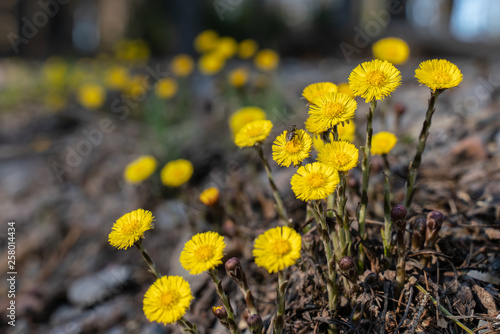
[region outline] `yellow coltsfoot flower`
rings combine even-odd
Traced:
[[[215,232],[206,232],[197,234],[190,239],[185,245],[180,257],[180,262],[183,268],[187,270],[191,274],[196,275],[216,267],[217,265],[222,264],[222,260],[224,249],[226,245],[222,236]]]
[[[338,140],[344,140],[342,141],[352,142],[355,137],[355,127],[354,122],[350,121],[352,122],[337,125]],[[322,137],[322,135],[315,135],[312,137],[313,145],[316,151],[321,151],[326,143],[325,142]],[[328,136],[329,138],[329,142],[334,142],[334,136],[331,131]]]
[[[271,121],[267,120],[258,120],[247,124],[240,129],[236,135],[235,140],[235,144],[241,148],[246,147],[250,147],[262,142],[268,137],[272,129],[273,125]]]
[[[337,93],[338,89],[338,87],[334,84],[330,82],[321,82],[317,83],[314,83],[307,86],[303,91],[302,95],[309,103],[313,103],[314,100],[319,97],[325,94],[330,93]]]
[[[367,103],[376,100],[383,100],[385,97],[390,95],[401,83],[401,76],[400,71],[389,62],[385,60],[376,59],[371,61],[362,63],[353,69],[349,77],[349,85],[354,95],[364,98]]]
[[[77,98],[81,105],[86,108],[94,110],[101,108],[104,103],[106,99],[106,92],[104,88],[98,84],[94,83],[88,83],[82,85],[77,92]]]
[[[108,238],[110,244],[118,249],[126,249],[132,246],[136,242],[144,237],[145,230],[146,231],[153,228],[152,222],[154,218],[151,211],[140,209],[135,210],[124,215],[116,221]]]
[[[434,91],[438,89],[444,89],[456,87],[460,84],[463,78],[461,71],[456,65],[444,59],[435,59],[429,60],[420,63],[419,67],[415,71],[415,76],[420,84],[422,84],[428,87]]]
[[[196,50],[200,53],[203,53],[211,50],[214,49],[217,44],[217,42],[219,38],[219,36],[217,32],[213,30],[206,30],[198,34],[194,40],[194,46]]]
[[[155,94],[158,98],[162,99],[167,100],[171,98],[176,94],[178,89],[178,85],[176,80],[172,78],[164,78],[159,80],[156,84],[155,89]]]
[[[346,172],[355,167],[358,163],[359,152],[357,148],[352,144],[346,141],[332,141],[332,142],[325,144],[323,148],[318,152],[318,156],[317,160],[320,162],[330,166],[339,171]]]
[[[295,166],[299,165],[303,160],[309,157],[312,145],[312,139],[303,129],[296,130],[291,141],[288,135],[289,130],[286,130],[275,139],[272,148],[273,153],[272,154],[273,160],[281,166],[289,167],[292,163]]]
[[[332,128],[336,125],[351,120],[354,116],[357,105],[356,101],[352,98],[345,94],[339,93],[327,93],[315,99],[309,108],[309,117],[305,124],[308,131],[317,134],[319,134]]]
[[[163,276],[154,282],[145,293],[143,303],[143,310],[146,317],[149,321],[165,324],[171,324],[181,319],[185,314],[193,298],[189,283],[183,278],[179,276]]]
[[[216,187],[211,187],[206,189],[199,195],[199,199],[204,205],[208,206],[212,206],[216,204],[219,200],[219,191]]]
[[[172,59],[170,66],[170,68],[174,75],[178,77],[185,77],[191,74],[194,68],[194,62],[191,56],[190,56],[186,54],[179,54]]]
[[[161,179],[163,184],[167,186],[174,187],[179,187],[190,179],[193,173],[193,166],[190,161],[183,159],[179,159],[170,162],[165,165],[161,171]]]
[[[258,48],[258,44],[255,40],[251,39],[247,39],[245,40],[244,40],[239,43],[238,52],[238,56],[243,59],[247,59],[252,57],[257,52]]]
[[[405,62],[409,57],[410,49],[407,43],[403,40],[399,38],[391,37],[381,39],[372,45],[372,50],[375,59],[386,60],[395,65],[401,64]]]
[[[373,136],[371,144],[371,155],[379,155],[388,154],[397,143],[397,137],[393,134],[389,132],[379,132]]]
[[[244,107],[239,109],[232,114],[229,119],[229,125],[234,137],[239,131],[243,126],[254,121],[260,120],[264,120],[266,117],[266,113],[261,108],[255,107]]]
[[[235,69],[230,72],[229,71],[228,77],[227,77],[230,84],[234,87],[239,88],[244,86],[248,81],[249,73],[248,69],[244,68],[245,67],[241,67]]]
[[[129,183],[135,184],[140,182],[148,178],[155,170],[157,165],[157,161],[153,156],[149,155],[143,155],[129,163],[126,167],[124,171],[124,179]]]
[[[314,162],[298,168],[297,173],[292,176],[291,183],[292,190],[297,198],[304,201],[325,199],[334,192],[336,187],[340,180],[337,170],[332,167],[319,162]]]
[[[275,70],[278,66],[280,58],[279,57],[278,53],[270,49],[264,49],[259,51],[256,55],[254,59],[254,63],[256,67],[260,70],[265,72],[269,72]]]
[[[270,273],[275,273],[295,264],[301,255],[301,246],[302,240],[300,234],[290,227],[284,226],[270,229],[257,237],[254,244],[253,255],[255,258],[255,263],[259,266],[264,268]]]

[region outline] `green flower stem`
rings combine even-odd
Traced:
[[[393,226],[392,221],[390,217],[392,196],[389,179],[390,177],[390,167],[387,159],[387,155],[383,153],[384,169],[384,226],[381,230],[382,237],[384,250],[384,255],[386,262],[387,267],[391,266],[393,255],[392,235]]]
[[[365,146],[361,147],[363,153],[362,166],[362,172],[363,176],[362,181],[362,190],[361,203],[359,215],[359,234],[362,239],[366,239],[366,228],[365,224],[368,199],[368,189],[370,165],[370,153],[372,137],[373,133],[372,124],[374,111],[377,104],[377,100],[372,100],[367,114],[366,137]],[[360,272],[364,272],[364,266],[365,256],[363,248],[360,243],[359,250],[359,262]]]
[[[340,180],[338,188],[338,214],[337,221],[339,222],[339,239],[341,238],[341,234],[344,239],[344,245],[341,249],[341,256],[352,256],[352,236],[351,236],[349,220],[346,209],[347,199],[346,191],[347,183],[347,172],[339,172]],[[343,231],[340,230],[341,226],[343,229]]]
[[[148,265],[149,267],[149,271],[158,279],[162,277],[162,276],[149,254],[145,248],[143,244],[143,240],[139,239],[138,241],[133,244],[140,250],[140,251],[145,261]]]
[[[336,281],[335,259],[330,238],[329,228],[321,211],[319,206],[319,202],[314,202],[316,203],[312,203],[313,213],[318,225],[324,246],[327,263],[328,271],[327,283],[328,301],[328,305],[330,310],[336,310],[338,302],[338,289]]]
[[[216,287],[216,291],[226,309],[228,322],[230,331],[233,334],[238,334],[239,332],[235,319],[234,312],[231,305],[228,297],[224,291],[222,287],[222,283],[218,276],[217,270],[212,268],[208,270],[208,274],[209,274]]]
[[[262,145],[258,143],[257,148],[258,153],[267,175],[277,206],[278,213],[281,219],[285,225],[288,224],[288,217],[278,190],[273,178],[270,167],[266,158],[265,157]]]
[[[284,275],[283,271],[279,271],[278,274],[277,300],[277,315],[274,324],[273,334],[281,334],[283,330],[284,325],[285,303],[285,294],[288,282],[284,279]]]
[[[404,205],[409,211],[415,190],[415,183],[419,167],[420,167],[423,152],[425,148],[427,138],[429,134],[431,124],[431,120],[435,110],[434,106],[436,101],[438,97],[445,89],[438,89],[431,92],[431,96],[428,103],[428,108],[426,114],[426,118],[423,124],[419,138],[419,141],[417,145],[417,150],[415,155],[409,166]]]
[[[194,334],[199,334],[198,329],[197,331],[197,326],[193,324],[188,321],[183,317],[180,317],[182,318],[178,320],[177,323],[180,327],[182,327],[184,332],[188,332]]]

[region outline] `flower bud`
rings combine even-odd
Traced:
[[[426,219],[422,217],[420,217],[413,222],[412,247],[412,248],[417,250],[422,249],[422,248],[424,244],[426,233]]]
[[[223,320],[227,319],[228,315],[225,307],[221,305],[222,306],[213,307],[212,310],[213,313],[218,319]]]
[[[253,314],[248,317],[247,322],[249,328],[252,333],[260,333],[262,332],[263,324],[262,318],[257,314]]]
[[[397,206],[393,207],[390,214],[392,222],[396,225],[397,229],[405,231],[406,225],[407,209],[402,205],[395,205]]]
[[[225,265],[225,269],[228,276],[229,276],[239,284],[245,284],[246,286],[246,277],[241,266],[241,263],[239,259],[235,257],[233,257],[226,261]]]
[[[357,278],[357,271],[356,264],[352,257],[347,256],[342,258],[341,259],[339,263],[339,267],[343,275],[352,282],[355,283]]]
[[[436,211],[432,211],[427,215],[426,226],[426,239],[425,243],[426,247],[433,247],[434,244],[438,236],[438,234],[445,219],[444,215],[440,212]]]
[[[406,110],[406,108],[404,104],[400,103],[396,103],[394,106],[394,111],[398,117],[404,114]]]

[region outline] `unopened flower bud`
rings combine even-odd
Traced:
[[[222,306],[214,306],[212,309],[213,314],[218,318],[218,319],[223,320],[227,319],[227,312],[225,307],[221,305]]]
[[[356,264],[352,257],[347,256],[342,258],[341,259],[339,263],[339,267],[343,275],[352,282],[355,283],[357,278],[357,271]]]
[[[246,285],[246,277],[241,266],[241,263],[239,259],[235,257],[233,257],[226,261],[225,265],[225,269],[228,276],[229,276],[239,284],[239,285],[244,284]]]
[[[425,240],[426,230],[426,219],[422,217],[420,217],[413,222],[412,247],[412,248],[417,250],[422,248]]]
[[[407,209],[402,205],[396,205],[396,206],[392,208],[390,216],[393,223],[396,225],[397,229],[405,231],[406,225]]]
[[[249,328],[252,333],[260,333],[262,332],[263,324],[262,318],[257,314],[253,314],[248,317],[247,322]]]
[[[426,226],[426,237],[425,244],[426,248],[432,248],[438,236],[438,234],[445,219],[444,215],[440,212],[436,211],[432,211],[427,215]]]
[[[304,247],[306,250],[310,250],[313,244],[314,240],[314,236],[310,233],[307,233],[303,235],[302,239]]]
[[[404,104],[400,103],[396,103],[394,106],[394,111],[398,117],[404,114],[406,110],[406,108]]]

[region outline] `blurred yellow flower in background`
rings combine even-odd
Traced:
[[[192,72],[194,68],[194,61],[191,56],[190,56],[186,54],[179,54],[173,58],[170,64],[170,68],[174,75],[178,77],[184,77],[189,76]]]
[[[380,40],[373,44],[372,49],[373,54],[374,58],[382,60],[386,60],[396,65],[404,63],[409,57],[410,49],[407,43],[403,40],[399,38],[391,37],[380,39]]]
[[[238,49],[238,44],[234,38],[230,37],[222,37],[218,39],[217,43],[213,52],[217,53],[217,54],[223,58],[227,59],[233,57],[236,53]]]
[[[380,132],[372,136],[371,149],[371,155],[379,155],[388,154],[397,143],[397,137],[393,133],[387,132]]]
[[[342,82],[337,85],[338,91],[339,93],[343,93],[350,96],[350,97],[354,98],[354,95],[349,85],[350,84],[346,82]]]
[[[64,88],[67,79],[68,71],[68,66],[65,61],[61,58],[57,57],[49,57],[45,62],[42,68],[42,75],[46,85],[50,86],[51,89],[60,89]]]
[[[264,49],[259,51],[256,55],[254,59],[254,63],[255,65],[258,69],[266,72],[275,70],[278,67],[280,59],[278,53],[273,50],[269,49]]]
[[[153,156],[149,155],[143,155],[129,163],[125,168],[123,176],[126,182],[134,184],[138,183],[148,178],[155,170],[157,165],[157,161]]]
[[[292,176],[291,185],[292,190],[297,198],[304,201],[317,200],[325,199],[334,192],[336,187],[340,180],[339,177],[338,172],[332,167],[319,162],[314,162],[303,166],[299,167],[296,173]]]
[[[215,52],[211,52],[203,55],[199,58],[198,63],[198,67],[201,73],[205,75],[213,75],[219,72],[225,65],[225,59]]]
[[[164,276],[159,278],[149,287],[144,296],[143,305],[143,311],[147,319],[152,322],[156,322],[164,324],[173,324],[182,318],[190,306],[191,301],[193,298],[189,283],[183,278],[179,276]]]
[[[147,77],[143,75],[135,75],[128,81],[126,89],[126,93],[131,97],[134,99],[138,100],[142,100],[143,97],[147,92],[150,86],[150,84]]]
[[[226,245],[224,239],[224,237],[215,232],[209,231],[211,232],[200,233],[193,236],[185,245],[179,259],[183,268],[187,270],[190,274],[195,275],[214,268],[218,265],[222,263],[224,249]]]
[[[146,41],[139,39],[135,39],[131,40],[123,40],[119,42],[115,45],[115,57],[119,60],[130,62],[144,63],[149,59],[150,55],[150,49],[148,44]]]
[[[249,74],[248,69],[241,67],[233,70],[229,72],[228,76],[228,80],[231,85],[237,88],[239,88],[245,85],[248,81]]]
[[[164,78],[159,80],[156,84],[155,89],[155,94],[158,98],[163,99],[169,99],[173,97],[177,93],[178,89],[178,85],[176,80],[172,78]]]
[[[314,83],[307,86],[303,91],[302,95],[309,103],[313,103],[314,100],[319,97],[325,94],[330,93],[335,93],[339,90],[338,89],[336,85],[330,82],[320,82],[318,83]]]
[[[213,30],[207,30],[203,31],[195,37],[194,42],[194,47],[196,51],[200,53],[204,53],[209,51],[213,49],[216,46],[219,36],[217,32]]]
[[[117,65],[112,65],[105,71],[104,76],[104,81],[107,87],[111,89],[117,90],[121,90],[125,89],[130,79],[129,72],[127,68],[123,66]]]
[[[235,136],[243,126],[254,121],[259,120],[264,120],[266,117],[266,113],[261,108],[255,107],[244,107],[239,109],[230,116],[229,121],[229,125],[231,129],[233,136]]]
[[[95,83],[87,83],[80,86],[77,92],[77,98],[80,104],[84,107],[88,109],[94,109],[92,110],[99,109],[104,104],[106,97],[106,93],[105,89],[101,86]]]
[[[330,166],[339,171],[346,172],[351,169],[355,167],[358,163],[359,152],[357,148],[352,144],[346,141],[331,141],[333,142],[327,143],[323,146],[322,150],[318,152],[317,160],[320,162]]]
[[[219,202],[219,191],[216,187],[211,187],[206,189],[199,195],[199,199],[204,205],[208,206],[212,206]]]
[[[267,120],[258,120],[252,122],[245,125],[240,129],[236,135],[235,140],[235,144],[241,148],[244,147],[250,147],[262,142],[268,137],[272,129],[273,125],[271,121]]]
[[[456,65],[444,59],[434,59],[432,60],[428,60],[420,63],[418,68],[415,71],[415,76],[420,84],[426,85],[428,87],[433,90],[452,88],[458,86],[461,82],[463,78],[461,71]]]
[[[287,226],[271,228],[257,237],[254,244],[254,248],[252,253],[255,258],[255,264],[266,269],[270,273],[281,271],[290,266],[294,265],[301,255],[302,238],[295,230]]]
[[[171,161],[165,165],[161,171],[161,179],[163,184],[170,187],[179,187],[183,184],[189,181],[193,173],[193,166],[190,161],[183,159],[179,159],[177,160]]]
[[[349,77],[349,85],[354,95],[364,98],[366,103],[376,100],[383,100],[385,97],[390,95],[401,83],[401,72],[389,62],[385,60],[376,59],[368,62],[364,62],[353,69]]]
[[[248,39],[244,40],[239,43],[238,52],[238,56],[243,59],[247,59],[252,57],[253,56],[254,56],[258,49],[258,44],[255,40],[251,39]]]
[[[272,154],[273,160],[281,166],[289,167],[292,163],[295,166],[299,165],[303,160],[309,157],[312,145],[312,141],[309,135],[304,130],[300,129],[296,130],[292,140],[287,141],[287,136],[288,130],[286,130],[275,139],[272,148]]]
[[[124,215],[115,222],[109,235],[108,240],[110,244],[118,249],[126,249],[130,247],[141,238],[144,238],[144,232],[153,228],[152,222],[154,218],[151,211],[140,209],[135,210]]]
[[[55,112],[62,110],[66,105],[67,103],[67,99],[65,95],[58,91],[51,91],[43,96],[43,102],[45,107],[48,111]]]

